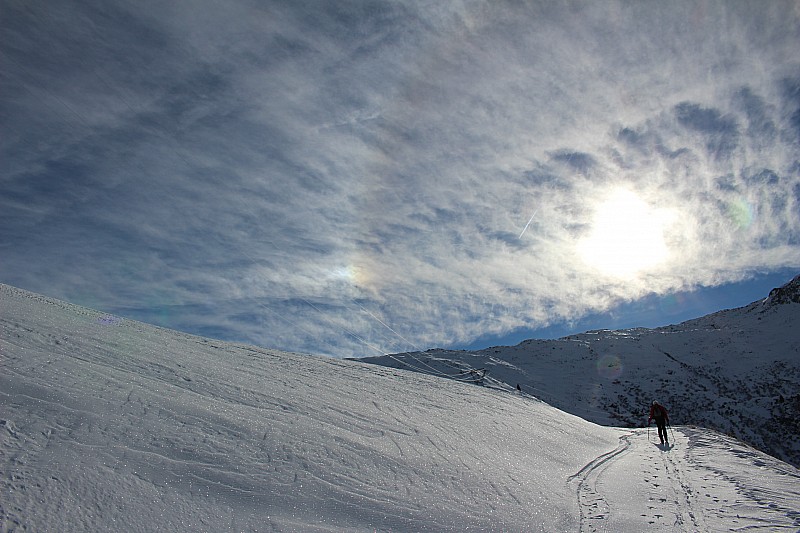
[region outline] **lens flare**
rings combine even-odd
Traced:
[[[742,198],[737,198],[737,199],[729,203],[727,211],[730,218],[740,229],[747,229],[752,225],[754,218],[754,214],[752,206],[747,201]]]
[[[624,368],[622,363],[619,357],[610,355],[604,355],[597,363],[597,371],[600,376],[606,379],[611,380],[619,378],[623,372]]]

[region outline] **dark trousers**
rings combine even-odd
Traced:
[[[658,429],[658,433],[661,443],[667,443],[668,441],[666,423],[665,419],[657,417],[655,419]]]

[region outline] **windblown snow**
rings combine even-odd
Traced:
[[[794,531],[800,526],[800,470],[719,433],[694,427],[675,426],[671,447],[658,447],[647,430],[602,427],[561,411],[526,394],[368,364],[286,353],[205,339],[125,320],[0,284],[0,531],[312,531],[737,531],[753,528]]]

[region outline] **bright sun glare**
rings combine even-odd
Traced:
[[[589,235],[580,241],[578,245],[579,254],[587,264],[608,275],[623,278],[629,278],[642,271],[655,266],[665,261],[670,254],[664,239],[664,232],[672,217],[664,210],[655,209],[636,194],[626,189],[619,189],[610,194],[596,209]]]

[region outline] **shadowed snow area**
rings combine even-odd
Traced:
[[[114,317],[0,284],[0,531],[652,531],[728,531],[756,527],[793,530],[800,526],[800,471],[718,433],[692,428],[675,428],[673,448],[661,448],[648,441],[646,430],[626,430],[597,426],[525,395],[375,365],[280,352],[200,338]]]

